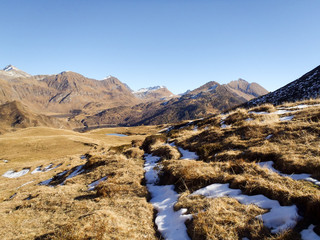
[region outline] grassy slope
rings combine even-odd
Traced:
[[[320,153],[318,149],[319,143],[318,137],[320,132],[320,106],[306,108],[294,113],[288,113],[280,116],[280,117],[294,115],[293,121],[279,121],[279,114],[261,115],[248,112],[253,111],[267,111],[272,112],[276,110],[271,104],[257,108],[248,110],[238,109],[226,115],[218,115],[196,123],[198,130],[194,131],[195,124],[190,124],[176,130],[172,130],[168,135],[171,141],[185,148],[198,153],[200,160],[166,160],[162,162],[162,184],[175,184],[177,189],[182,195],[175,208],[188,208],[190,213],[194,214],[194,220],[188,224],[190,234],[195,239],[231,239],[245,237],[252,239],[300,239],[299,232],[310,223],[319,224],[320,210],[320,191],[319,187],[309,182],[302,180],[297,181],[270,171],[255,163],[262,161],[275,161],[274,167],[284,173],[290,174],[301,173],[309,173],[313,177],[319,179],[320,165]],[[220,200],[219,206],[215,205],[217,200],[205,200],[192,197],[188,197],[189,193],[213,183],[229,183],[232,188],[240,189],[246,194],[253,195],[262,194],[272,199],[278,200],[282,205],[289,205],[296,204],[304,217],[294,229],[279,236],[273,236],[264,228],[262,223],[254,223],[254,216],[258,215],[255,209],[252,216],[244,211],[246,207],[227,198]],[[231,127],[221,128],[221,121]],[[303,104],[311,104],[318,103],[317,101],[303,102]],[[300,104],[286,104],[287,107]],[[236,237],[223,238],[228,235]],[[265,138],[272,134],[271,139]],[[245,228],[242,224],[247,223]]]
[[[285,115],[295,115],[292,121],[281,122],[278,115],[260,115],[248,113],[252,110],[273,112],[277,110],[271,104],[254,109],[248,110],[238,109],[226,116],[219,115],[189,124],[181,125],[167,134],[159,135],[147,139],[141,147],[147,152],[151,152],[162,157],[162,183],[175,185],[181,196],[174,209],[187,208],[189,213],[193,214],[193,221],[187,222],[188,232],[192,239],[235,239],[245,237],[252,239],[300,239],[299,232],[313,222],[319,229],[320,203],[320,191],[318,187],[304,180],[296,181],[260,167],[256,162],[273,160],[277,169],[288,174],[297,173],[308,173],[319,179],[319,164],[318,138],[320,127],[320,107],[307,108],[295,113]],[[143,158],[144,151],[139,148],[146,136],[156,133],[161,127],[135,127],[132,128],[98,129],[85,133],[76,133],[71,131],[48,128],[29,128],[5,134],[0,136],[1,158],[8,159],[9,163],[1,162],[1,174],[10,169],[21,170],[24,166],[33,169],[40,165],[46,165],[52,162],[64,164],[48,173],[31,174],[15,179],[1,178],[0,218],[5,220],[0,222],[0,234],[7,239],[137,239],[157,239],[153,221],[153,207],[146,201],[149,197],[144,183]],[[211,183],[229,183],[231,188],[241,189],[245,194],[262,194],[285,205],[296,204],[303,218],[294,229],[274,237],[256,216],[267,211],[254,205],[244,205],[229,197],[210,199],[188,195],[192,192]],[[66,176],[54,179],[55,187],[39,186],[39,182],[50,178],[65,170],[70,170],[85,163],[85,172],[67,181],[64,186],[59,185]],[[181,155],[174,146],[162,145],[167,139],[175,141],[177,145],[198,153],[200,160],[179,160]],[[104,176],[108,177],[107,181],[101,183],[96,190],[88,192],[87,185]],[[122,133],[130,136],[126,137],[106,136],[107,133]],[[79,155],[90,152],[88,160],[81,160]],[[222,116],[226,124],[231,125],[225,129],[221,128]],[[30,181],[35,181],[18,189],[23,184]],[[196,124],[198,131],[193,131]],[[14,193],[18,194],[9,200]],[[272,134],[271,139],[265,138]],[[249,117],[253,121],[246,121]]]
[[[0,159],[8,159],[9,163],[0,162],[1,168],[1,175],[8,170],[20,170],[27,167],[33,170],[38,166],[46,166],[51,163],[58,164],[62,162],[62,166],[48,172],[33,174],[29,173],[19,178],[9,179],[1,176],[0,189],[1,194],[0,205],[0,215],[1,221],[0,226],[2,239],[59,239],[86,239],[92,237],[96,239],[155,239],[155,232],[153,224],[153,207],[147,202],[148,194],[145,187],[141,183],[144,177],[143,168],[142,151],[137,148],[129,148],[133,139],[138,144],[148,135],[157,132],[159,128],[150,126],[149,127],[100,129],[85,133],[78,133],[67,130],[62,130],[50,128],[28,128],[5,134],[0,136],[1,155]],[[58,185],[54,188],[38,185],[39,182],[49,179],[66,170],[73,171],[75,167],[86,164],[85,172],[69,180],[62,186]],[[103,187],[97,191],[87,192],[88,184],[108,175],[108,183],[113,183],[112,195],[108,194],[111,189]],[[106,133],[123,133],[131,136],[125,137],[107,136]],[[124,145],[131,150],[126,152],[127,157],[119,153],[124,148],[120,145]],[[90,152],[89,160],[80,159],[80,155],[87,153]],[[14,193],[18,193],[15,198],[9,199]],[[32,182],[27,185],[20,187],[27,182]]]

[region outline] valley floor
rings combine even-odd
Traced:
[[[1,157],[0,188],[1,195],[0,210],[0,234],[3,239],[188,239],[305,239],[320,239],[320,153],[319,149],[320,121],[320,101],[313,100],[275,107],[269,104],[247,110],[241,109],[199,120],[186,122],[172,126],[163,126],[105,129],[99,129],[84,133],[45,128],[28,128],[0,136]]]

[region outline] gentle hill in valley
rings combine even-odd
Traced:
[[[72,124],[55,118],[40,114],[33,113],[29,108],[18,101],[11,101],[13,102],[8,102],[4,104],[0,105],[0,131],[5,132],[11,129],[44,126],[48,127],[63,128],[68,128],[78,126],[74,123]]]

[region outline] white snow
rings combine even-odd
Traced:
[[[27,182],[16,188],[18,189],[33,182],[35,181],[33,180],[28,182]]]
[[[304,240],[320,240],[320,236],[315,233],[313,229],[314,229],[315,226],[311,224],[308,229],[303,230],[300,234],[301,234],[301,239]]]
[[[147,184],[148,189],[152,197],[151,201],[150,201],[158,212],[155,221],[157,225],[159,231],[165,239],[172,240],[185,240],[190,239],[187,233],[186,227],[184,223],[187,219],[191,219],[193,217],[190,215],[183,215],[188,210],[184,209],[181,209],[175,212],[173,208],[179,197],[179,195],[174,190],[174,185],[157,186],[153,184]]]
[[[231,125],[222,124],[221,127],[223,129],[231,127]]]
[[[123,137],[127,137],[128,136],[124,134],[114,133],[108,133],[110,134],[105,134],[111,136]]]
[[[76,176],[82,173],[83,172],[85,171],[82,169],[84,165],[79,165],[65,180],[61,185],[63,185],[66,180]]]
[[[51,162],[50,164],[42,169],[41,170],[42,166],[39,166],[32,171],[31,174],[41,173],[46,172],[48,172],[52,170],[57,168],[62,165],[61,163],[57,165],[54,168],[52,163]]]
[[[57,174],[57,176],[61,176],[68,172],[68,170],[66,170],[62,172]]]
[[[133,92],[135,94],[147,93],[153,91],[160,89],[165,88],[164,86],[153,86],[155,87],[143,88],[142,88],[138,90]]]
[[[194,126],[193,131],[198,131],[198,126]]]
[[[88,191],[90,191],[94,190],[97,185],[101,182],[106,180],[107,178],[107,176],[104,177],[100,179],[95,181],[88,185]]]
[[[310,174],[303,173],[301,174],[284,174],[277,170],[273,167],[274,162],[272,161],[266,161],[268,162],[264,162],[256,163],[259,165],[264,168],[266,168],[273,172],[280,174],[281,176],[293,178],[291,179],[296,180],[305,180],[313,183],[319,186],[320,186],[320,181],[319,181],[316,179],[312,178]]]
[[[215,89],[219,86],[216,84],[214,85],[207,90],[209,91],[215,90]]]
[[[251,111],[248,113],[256,114],[260,115],[269,114],[268,112],[259,112]]]
[[[269,135],[264,139],[268,140],[274,135],[271,134]]]
[[[8,171],[2,175],[3,177],[12,178],[17,178],[22,176],[26,174],[31,170],[29,169],[24,169],[18,172],[11,170]]]
[[[47,166],[43,168],[45,169],[41,170],[44,172],[47,172],[53,169],[52,166],[54,165],[52,163]]]
[[[3,70],[4,71],[8,71],[13,70],[13,66],[11,65],[6,66]]]
[[[155,168],[157,164],[157,163],[160,159],[160,157],[151,155],[152,154],[149,154],[145,155],[145,160],[146,160],[144,165],[145,175],[146,180],[147,184],[156,184],[156,183],[158,180],[158,170],[156,169]]]
[[[226,126],[225,121],[221,121],[220,123],[221,125],[222,130],[223,129],[231,127],[231,125],[227,125]]]
[[[179,152],[182,154],[181,160],[182,159],[189,160],[193,160],[193,159],[195,160],[199,158],[199,156],[194,152],[192,152],[188,150],[186,150],[180,147],[178,147]]]
[[[294,115],[290,116],[282,117],[278,120],[283,121],[291,121],[294,117]]]
[[[252,118],[248,118],[244,120],[248,122],[249,122],[254,120]]]
[[[158,170],[154,168],[157,167],[157,163],[160,159],[160,157],[151,155],[152,154],[146,154],[145,157],[145,166],[144,164],[146,183],[147,181],[147,187],[150,193],[152,198],[150,202],[152,203],[154,207],[158,212],[155,221],[159,231],[165,239],[172,240],[188,240],[189,238],[186,227],[184,223],[186,219],[190,219],[193,217],[190,215],[184,215],[187,209],[181,209],[178,211],[174,211],[173,207],[177,201],[179,196],[174,190],[174,185],[168,185],[160,186],[156,185],[158,181]]]
[[[39,185],[49,185],[50,183],[53,179],[54,178],[50,178],[50,179],[40,182]]]
[[[291,111],[284,109],[280,109],[275,112],[273,112],[273,114],[282,115],[283,114],[297,112],[295,111]]]
[[[270,211],[262,215],[258,216],[264,223],[266,227],[270,228],[272,233],[279,233],[289,228],[293,228],[296,224],[299,219],[298,210],[295,205],[289,206],[281,206],[278,201],[269,199],[263,195],[256,195],[250,196],[242,194],[240,189],[233,189],[229,188],[229,184],[213,184],[198,190],[190,195],[202,195],[210,198],[214,198],[226,196],[231,197],[237,199],[240,203],[245,204],[254,204],[261,208],[270,209]]]
[[[42,166],[39,166],[30,173],[33,174],[37,173],[42,172],[41,167]]]

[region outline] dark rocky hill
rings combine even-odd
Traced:
[[[320,95],[320,66],[317,67],[296,80],[275,91],[263,96],[259,97],[248,102],[242,106],[249,107],[266,103],[271,103],[275,105],[278,105],[285,102],[292,102],[314,98],[318,98]]]

